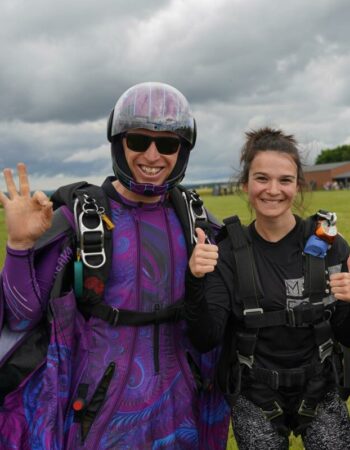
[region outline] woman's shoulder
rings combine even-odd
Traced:
[[[249,230],[249,226],[243,225],[239,220],[238,216],[233,216],[223,220],[224,224],[218,233],[216,237],[216,243],[220,246],[224,247],[228,245],[232,248],[233,244],[236,240],[240,241],[244,239],[250,240],[249,236],[250,234]]]

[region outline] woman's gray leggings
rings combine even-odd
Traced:
[[[350,420],[348,411],[345,402],[341,400],[336,392],[329,392],[318,406],[318,414],[301,434],[302,439],[306,450],[341,450],[350,449]],[[284,450],[289,448],[289,442],[288,437],[283,436],[276,431],[269,420],[265,418],[260,408],[244,397],[240,396],[232,411],[232,416],[234,433],[238,446],[240,450]]]

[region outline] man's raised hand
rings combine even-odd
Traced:
[[[29,182],[25,164],[19,163],[17,167],[19,182],[19,186],[18,191],[14,181],[11,169],[6,168],[3,172],[5,180],[7,186],[8,196],[0,191],[0,201],[4,208],[5,216],[5,222],[8,234],[8,246],[13,249],[22,250],[33,247],[37,239],[51,226],[53,213],[52,204],[46,194],[40,191],[35,192],[31,197]]]
[[[203,230],[199,228],[196,228],[197,239],[197,243],[192,253],[191,257],[189,261],[189,266],[192,273],[195,277],[199,278],[204,277],[205,273],[213,272],[217,263],[218,257],[218,248],[216,245],[205,243],[206,236]]]

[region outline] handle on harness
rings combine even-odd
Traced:
[[[336,223],[337,217],[336,213],[328,212],[323,210],[319,210],[316,214],[316,225],[315,234],[311,235],[305,244],[304,253],[309,254],[316,257],[325,258],[327,251],[329,247],[333,242],[337,234],[337,230]]]

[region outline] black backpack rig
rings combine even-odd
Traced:
[[[289,432],[281,424],[281,417],[284,413],[273,393],[280,387],[290,387],[303,384],[322,373],[325,361],[329,361],[332,367],[340,396],[345,400],[350,396],[350,381],[348,372],[350,368],[349,350],[333,340],[329,313],[323,302],[324,294],[328,292],[326,274],[328,274],[326,258],[307,253],[304,246],[304,294],[309,297],[309,304],[301,308],[288,309],[266,312],[261,308],[261,301],[264,295],[253,255],[251,238],[247,227],[241,224],[237,215],[223,220],[231,243],[236,273],[235,284],[238,290],[238,295],[242,302],[244,327],[234,334],[231,330],[238,327],[232,315],[226,327],[223,346],[217,370],[218,383],[228,402],[233,408],[241,389],[241,380],[243,371],[255,380],[267,386],[269,401],[263,401],[259,404],[266,418],[272,421],[281,432]],[[309,325],[313,327],[315,340],[318,350],[318,361],[298,369],[271,370],[259,367],[254,364],[254,354],[260,328],[284,325],[295,327]],[[294,431],[298,433],[316,416],[320,396],[318,383],[308,382],[306,390],[298,408],[299,424]],[[316,224],[321,220],[333,218],[332,213],[321,210],[304,221],[304,244],[315,235]]]
[[[50,293],[50,299],[57,298],[74,286],[78,308],[87,320],[91,316],[100,318],[113,326],[127,325],[140,326],[154,323],[175,322],[183,319],[183,299],[163,309],[150,312],[143,312],[114,308],[104,303],[104,287],[110,271],[112,251],[112,228],[119,225],[110,221],[110,209],[108,196],[103,188],[83,181],[58,188],[51,198],[55,210],[52,226],[36,243],[35,250],[40,251],[57,236],[63,232],[66,236],[62,250],[66,247],[76,248],[76,259],[66,263],[64,269],[59,271]],[[12,332],[4,325],[0,335],[6,339],[7,352],[1,352],[4,356],[0,363],[0,405],[6,395],[17,387],[23,379],[33,371],[46,357],[50,336],[49,329],[52,315],[48,307],[47,316],[31,331],[22,333]],[[194,229],[199,226],[206,232],[208,240],[212,238],[212,230],[218,230],[221,226],[217,220],[207,212],[198,194],[193,190],[188,190],[181,186],[177,186],[169,192],[169,200],[173,206],[183,228],[189,256],[197,240]],[[66,205],[74,216],[76,230],[72,228],[71,224],[59,208]],[[189,363],[200,388],[201,381],[199,370],[191,359]]]

